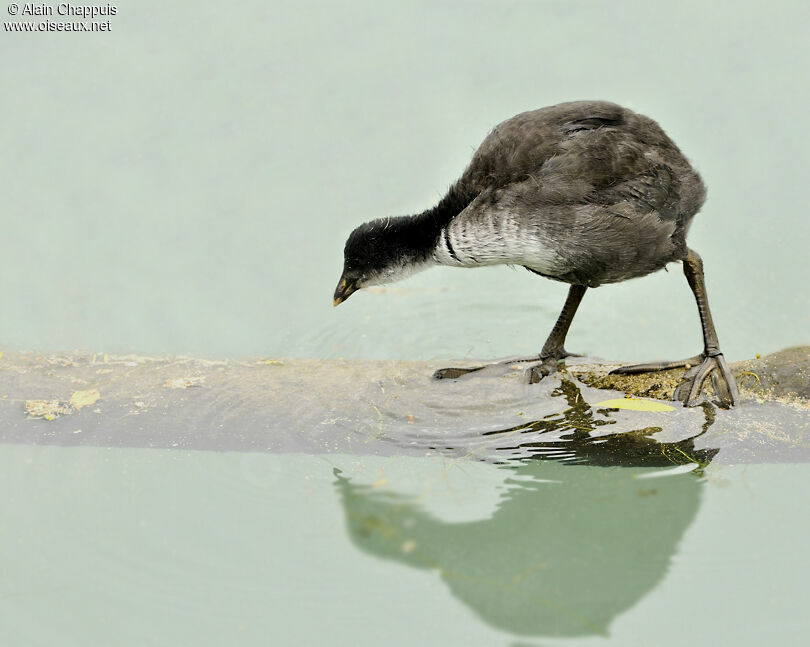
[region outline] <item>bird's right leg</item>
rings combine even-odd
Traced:
[[[559,363],[564,358],[573,355],[565,350],[564,342],[574,316],[587,288],[580,285],[571,285],[566,301],[560,314],[539,355],[534,357],[508,360],[502,363],[511,364],[526,362],[532,363],[525,371],[531,384],[538,382],[544,377],[557,371]],[[470,373],[482,370],[487,366],[476,366],[467,368],[445,368],[437,370],[433,375],[434,379],[454,379]]]

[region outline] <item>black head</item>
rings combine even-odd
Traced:
[[[424,263],[432,249],[432,241],[411,217],[377,219],[357,227],[347,239],[344,250],[344,265],[342,275],[334,295],[333,305],[337,306],[360,288],[394,281],[404,277],[419,269],[419,265]]]

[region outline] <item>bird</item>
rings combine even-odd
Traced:
[[[537,356],[507,362],[525,362],[528,383],[535,383],[557,371],[566,358],[565,339],[577,309],[587,289],[645,276],[679,260],[697,304],[703,335],[703,352],[684,360],[622,366],[612,372],[629,374],[683,367],[687,369],[672,398],[690,407],[706,401],[705,386],[710,379],[719,406],[727,408],[739,403],[737,385],[721,350],[709,307],[701,256],[686,245],[686,237],[691,223],[706,199],[706,188],[699,174],[654,119],[607,101],[573,101],[521,113],[495,126],[475,151],[467,168],[435,206],[415,215],[379,218],[356,227],[345,242],[343,270],[332,300],[337,307],[360,288],[389,283],[434,266],[471,268],[502,264],[523,267],[537,275],[570,285],[561,313]],[[456,379],[485,367],[441,368],[434,373],[435,379]]]

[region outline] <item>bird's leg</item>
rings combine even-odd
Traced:
[[[683,262],[684,272],[688,283],[694,294],[700,316],[704,340],[704,353],[686,360],[634,365],[615,369],[612,373],[628,374],[687,367],[683,380],[676,388],[673,394],[673,399],[682,401],[686,407],[699,404],[702,387],[707,378],[711,377],[712,385],[721,405],[730,407],[736,404],[739,400],[736,382],[719,348],[719,343],[709,308],[701,257],[690,248]]]
[[[533,362],[531,366],[527,367],[526,372],[530,383],[537,383],[543,377],[556,371],[560,360],[572,355],[564,349],[565,338],[577,309],[587,288],[584,286],[572,285],[569,290],[567,298],[559,317],[547,339],[539,356],[529,358],[509,360],[505,363],[511,364],[522,362]],[[477,366],[468,368],[445,368],[437,370],[433,375],[434,379],[453,379],[469,373],[481,370],[486,366]]]
[[[559,362],[570,354],[564,348],[565,339],[575,314],[587,288],[581,285],[571,285],[564,306],[541,351],[538,363],[526,369],[529,383],[537,383],[544,377],[557,371]]]
[[[695,296],[703,330],[704,344],[703,361],[699,364],[689,369],[684,376],[683,382],[676,387],[673,398],[684,402],[685,406],[693,406],[697,404],[705,380],[710,376],[715,393],[722,405],[730,407],[735,405],[739,400],[736,382],[719,348],[719,344],[709,307],[704,278],[702,259],[697,253],[690,249],[683,263],[686,279]]]

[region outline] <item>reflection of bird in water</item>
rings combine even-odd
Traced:
[[[333,298],[337,306],[359,288],[396,280],[432,265],[471,267],[501,264],[522,265],[534,273],[570,284],[567,300],[538,357],[527,358],[529,382],[535,382],[556,371],[560,361],[570,354],[563,348],[567,332],[586,289],[642,276],[663,268],[669,262],[682,261],[686,278],[695,296],[703,329],[704,349],[700,355],[681,362],[638,365],[619,370],[633,372],[688,366],[684,381],[674,395],[689,406],[699,403],[702,385],[709,377],[722,404],[733,405],[738,398],[736,385],[721,352],[709,309],[700,256],[686,246],[688,226],[705,199],[705,185],[674,143],[653,120],[611,103],[593,101],[568,103],[520,114],[498,125],[477,149],[469,166],[437,206],[418,215],[372,221],[356,228],[346,241],[343,273]],[[455,378],[483,367],[440,369],[436,378]]]
[[[696,472],[701,473],[720,450],[716,448],[695,449],[694,441],[707,432],[714,422],[716,413],[713,407],[707,403],[702,404],[706,417],[700,433],[685,439],[669,442],[660,442],[653,438],[653,434],[663,431],[661,427],[649,427],[625,432],[592,436],[592,432],[603,426],[613,424],[613,420],[601,418],[594,414],[607,413],[611,410],[596,410],[583,399],[579,389],[574,382],[563,378],[559,387],[552,392],[552,396],[565,396],[569,408],[560,413],[519,427],[485,433],[486,437],[509,434],[517,430],[525,434],[531,433],[531,440],[524,442],[517,441],[514,447],[502,449],[523,458],[528,456],[572,463],[605,466],[660,467],[694,463],[698,465]],[[537,433],[567,431],[555,440],[537,440]]]
[[[345,514],[349,535],[358,548],[379,558],[394,560],[415,568],[436,570],[454,596],[492,626],[523,636],[571,636],[606,635],[614,617],[634,606],[662,580],[680,539],[693,520],[699,506],[702,481],[692,473],[680,473],[650,480],[636,478],[656,470],[595,467],[529,460],[511,472],[507,490],[491,518],[461,523],[448,523],[426,512],[415,500],[355,483],[335,469],[336,486]]]
[[[664,467],[693,464],[698,475],[720,451],[719,447],[706,446],[706,434],[715,421],[716,409],[706,402],[701,405],[704,418],[702,425],[696,419],[695,411],[661,413],[623,412],[615,408],[600,408],[589,403],[582,393],[578,384],[563,373],[559,385],[549,391],[549,403],[564,399],[565,406],[556,406],[557,411],[536,420],[505,428],[498,428],[485,431],[459,429],[457,423],[449,422],[443,427],[410,431],[406,424],[401,434],[391,432],[387,439],[410,451],[419,448],[449,456],[459,456],[496,464],[508,464],[532,458],[560,461],[571,464],[635,467]],[[658,434],[664,435],[665,426],[668,436],[678,433],[678,440],[659,440]],[[703,437],[703,448],[694,446]]]

